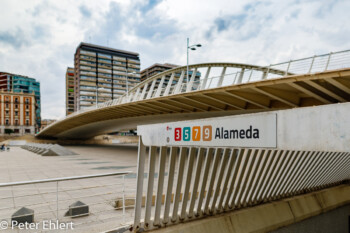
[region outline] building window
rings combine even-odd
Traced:
[[[5,111],[5,113],[8,117],[9,114],[9,111]]]
[[[18,105],[16,103],[15,108],[18,109]]]
[[[6,104],[6,108],[9,108],[9,104],[7,102]]]
[[[29,105],[26,105],[26,109],[29,109]]]
[[[26,120],[26,126],[29,126],[29,120]]]
[[[9,123],[9,121],[10,120],[6,119],[5,123],[8,127]]]
[[[18,103],[18,98],[15,98],[15,103]]]
[[[30,130],[31,129],[25,129],[25,133],[31,133]]]
[[[14,129],[14,133],[17,134],[19,134],[19,129]]]
[[[28,104],[29,104],[29,99],[25,99],[25,103]]]
[[[15,111],[15,116],[18,116],[18,111]]]
[[[26,111],[26,116],[29,116],[29,111]]]
[[[15,125],[18,126],[19,124],[18,125],[18,120],[16,118],[15,123]]]

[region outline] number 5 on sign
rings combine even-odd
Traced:
[[[183,141],[190,141],[191,137],[191,128],[189,127],[184,127],[183,130]]]
[[[192,140],[195,141],[200,141],[200,134],[201,136],[200,130],[200,126],[194,126],[192,129]]]
[[[211,141],[212,139],[212,126],[203,126],[203,141]]]

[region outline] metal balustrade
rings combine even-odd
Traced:
[[[190,72],[188,83],[186,80],[186,66],[171,69],[156,75],[146,80],[132,88],[128,93],[121,96],[119,98],[108,101],[79,110],[59,120],[62,120],[90,111],[116,105],[124,104],[130,102],[141,101],[147,99],[184,93],[226,86],[235,85],[268,79],[279,78],[295,74],[306,74],[338,69],[350,67],[350,49],[344,51],[336,52],[280,63],[267,66],[257,66],[245,64],[231,63],[207,63],[191,65],[189,67]],[[205,69],[200,78],[196,78],[199,69]],[[214,74],[213,69],[221,69],[220,75]],[[45,128],[47,129],[59,122],[58,121]],[[233,69],[234,72],[228,73],[228,69]]]
[[[134,193],[136,190],[125,189],[125,176],[131,172],[114,172],[112,173],[98,174],[37,180],[5,183],[0,183],[0,191],[1,195],[0,200],[2,204],[0,208],[0,218],[8,223],[9,229],[11,229],[11,215],[22,206],[34,210],[34,219],[36,224],[40,224],[41,228],[37,229],[40,232],[44,221],[55,220],[62,222],[72,222],[74,230],[78,230],[85,227],[86,224],[99,224],[103,223],[104,227],[99,226],[99,229],[109,230],[116,227],[127,226],[134,204],[126,203],[126,194]],[[89,207],[89,214],[75,215],[73,217],[65,215],[69,208],[69,205],[77,201],[81,201]]]
[[[244,207],[251,206],[320,189],[340,183],[350,178],[350,152],[322,151],[300,151],[256,148],[249,148],[185,147],[167,147],[149,146],[147,155],[146,148],[140,139],[139,149],[136,202],[133,228],[135,232],[145,231],[215,215]],[[145,189],[143,187],[145,174],[148,174]],[[144,208],[142,208],[142,198],[145,194]],[[145,161],[148,161],[147,171],[145,171]]]

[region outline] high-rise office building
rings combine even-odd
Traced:
[[[35,101],[35,96],[34,92],[30,93],[8,91],[0,90],[0,135],[9,134],[20,136],[26,134],[34,134],[36,130],[35,129],[36,124],[35,119],[35,108],[36,110]]]
[[[0,89],[6,91],[16,93],[34,93],[35,97],[35,127],[37,132],[40,128],[41,122],[41,105],[40,86],[40,82],[37,81],[33,78],[32,78],[25,76],[4,72],[0,72]]]
[[[167,63],[163,64],[156,63],[151,66],[141,71],[141,82],[142,82],[147,79],[157,74],[165,71],[166,70],[172,69],[178,67],[178,65],[171,64]]]
[[[74,68],[68,67],[66,73],[66,115],[68,115],[74,112],[75,106],[75,81]]]
[[[85,43],[80,43],[76,50],[74,61],[75,81],[75,111],[85,108],[97,103],[101,103],[109,100],[118,98],[140,82],[140,61],[138,53],[131,52]]]
[[[171,64],[167,63],[163,64],[155,63],[155,64],[141,71],[141,81],[144,81],[154,76],[167,70],[179,67],[178,65]],[[193,88],[196,89],[196,86],[199,85],[201,74],[198,70],[196,74],[193,85]],[[167,74],[164,79],[162,88],[166,88],[170,79],[170,74]],[[181,75],[181,72],[176,72],[174,78],[172,82],[173,84],[177,83],[177,82]],[[160,77],[156,79],[155,88],[158,88],[161,82],[161,77]],[[189,77],[191,77],[193,72],[192,70],[189,70]],[[186,83],[186,77],[182,82]]]

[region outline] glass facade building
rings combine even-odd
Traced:
[[[40,86],[40,82],[37,81],[33,78],[32,78],[25,76],[15,74],[0,72],[0,89],[6,91],[10,91],[14,93],[34,93],[35,97],[35,116],[36,130],[40,129],[41,123],[41,103]]]
[[[140,83],[140,61],[138,53],[130,52],[81,42],[76,51],[74,61],[75,89],[74,97],[75,95],[74,111],[88,107],[97,103],[101,103],[113,99],[115,99],[124,94],[129,89]]]

